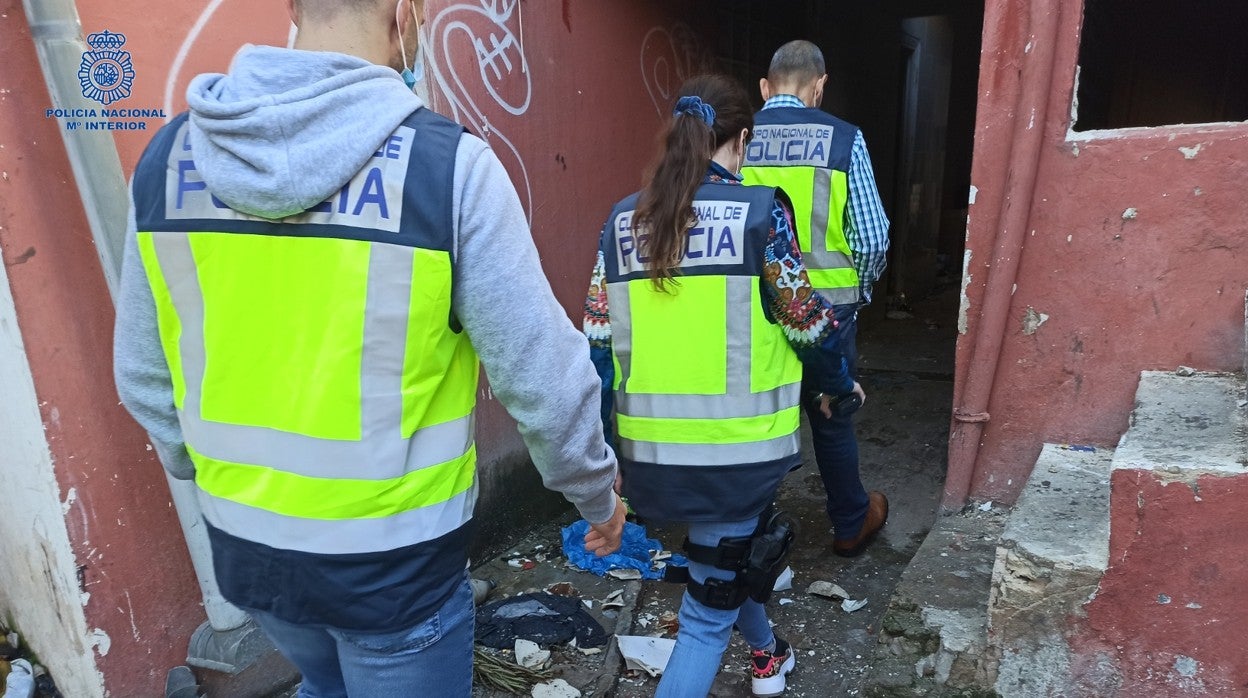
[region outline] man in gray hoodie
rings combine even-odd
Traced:
[[[479,358],[500,401],[515,419],[546,486],[563,493],[592,524],[585,545],[601,555],[619,546],[625,510],[614,490],[617,462],[601,436],[599,385],[581,336],[552,295],[512,184],[484,142],[428,110],[410,88],[423,1],[395,0],[290,0],[299,32],[295,49],[244,47],[226,75],[200,75],[188,90],[189,110],[156,134],[136,168],[116,327],[115,368],[119,393],[175,478],[194,479],[212,547],[216,576],[225,598],[248,611],[304,675],[300,696],[409,696],[436,686],[437,695],[470,695],[473,605],[465,571],[477,485],[473,428]]]

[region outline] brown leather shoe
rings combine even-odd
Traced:
[[[833,552],[837,555],[843,557],[855,557],[861,554],[875,538],[887,521],[889,507],[888,498],[881,492],[872,490],[869,494],[869,505],[862,528],[857,536],[847,539],[833,539]]]

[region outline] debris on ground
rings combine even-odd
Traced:
[[[0,687],[3,698],[62,698],[62,695],[44,667],[36,663],[17,633],[0,624]]]
[[[835,600],[841,600],[848,599],[850,595],[841,586],[825,581],[815,581],[807,589],[808,594],[819,596]]]
[[[578,599],[543,593],[524,594],[492,602],[479,609],[476,615],[476,641],[485,646],[500,649],[512,649],[517,639],[531,640],[541,645],[562,644],[574,639],[582,647],[597,647],[607,644],[608,636],[601,624],[590,615]]]
[[[533,686],[531,694],[532,698],[580,698],[582,693],[562,679],[555,679],[555,680]]]
[[[777,578],[773,586],[773,591],[784,591],[792,589],[793,575],[792,567],[786,567]]]
[[[662,579],[666,565],[687,566],[685,557],[666,551],[657,539],[646,537],[646,528],[633,522],[625,522],[620,549],[616,552],[600,557],[585,549],[584,538],[589,529],[589,523],[583,518],[562,529],[563,552],[572,567],[602,576],[607,575],[626,580],[642,579],[653,580]]]
[[[625,661],[626,669],[644,672],[652,677],[660,676],[665,669],[675,645],[675,639],[641,636],[617,636],[617,641],[620,652]]]
[[[842,610],[848,613],[852,613],[861,609],[868,605],[868,600],[864,599],[860,600],[847,599],[842,601],[841,606]]]
[[[1181,377],[1191,377],[1197,375],[1197,370],[1193,368],[1186,366],[1181,365],[1175,370],[1175,374]]]
[[[523,695],[530,692],[534,685],[554,679],[554,672],[549,670],[530,669],[509,661],[478,646],[474,646],[473,663],[473,682],[481,686],[513,694]]]
[[[472,591],[474,606],[479,606],[487,600],[491,592],[497,587],[497,583],[493,580],[487,580],[470,578],[470,586]]]
[[[551,656],[551,651],[543,649],[536,643],[526,639],[515,639],[514,652],[516,663],[528,669],[545,669]]]

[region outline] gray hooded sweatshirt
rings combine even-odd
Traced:
[[[497,157],[479,138],[465,134],[458,145],[454,174],[455,268],[452,306],[485,367],[493,393],[516,420],[533,461],[548,488],[561,492],[591,522],[607,521],[614,512],[615,457],[603,440],[600,418],[600,387],[584,338],[557,303],[543,271],[515,190]],[[195,78],[188,91],[191,143],[197,167],[212,194],[235,210],[270,219],[292,216],[330,198],[365,165],[386,139],[423,102],[409,91],[394,70],[342,54],[247,46],[236,55],[228,75],[208,74]],[[173,476],[190,480],[194,475],[174,406],[172,382],[159,337],[155,304],[139,255],[132,202],[115,327],[115,377],[122,402],[148,432],[163,463]]]

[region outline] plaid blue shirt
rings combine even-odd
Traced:
[[[848,175],[848,201],[844,224],[845,235],[860,279],[862,306],[871,303],[871,285],[881,277],[886,265],[886,255],[889,245],[889,223],[876,186],[871,162],[863,135],[860,129],[855,136]],[[796,95],[779,94],[766,101],[763,109],[783,107],[808,108]]]

